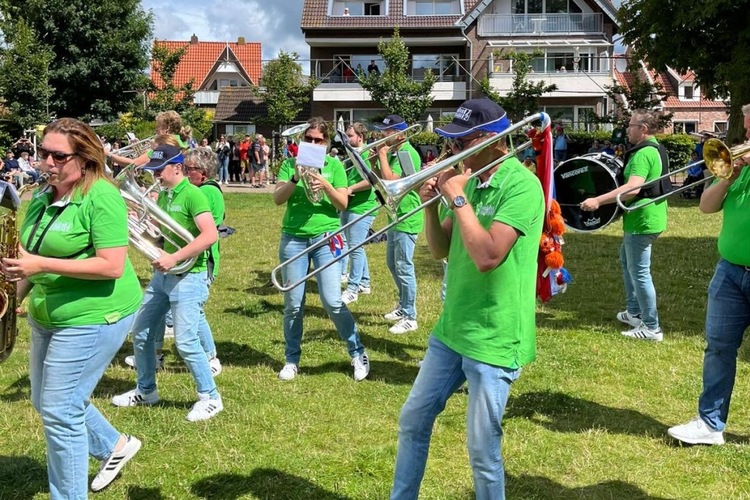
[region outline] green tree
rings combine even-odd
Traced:
[[[390,41],[381,39],[378,45],[378,51],[384,62],[385,67],[382,75],[374,74],[359,77],[361,86],[371,94],[372,100],[382,105],[388,112],[400,115],[408,123],[418,122],[434,100],[431,93],[436,78],[430,69],[426,71],[422,81],[413,80],[409,71],[410,65],[409,51],[399,34],[399,30],[397,26]]]
[[[182,59],[186,53],[189,45],[186,43],[182,48],[171,50],[165,46],[155,45],[152,52],[152,71],[157,71],[163,81],[157,86],[152,79],[148,81],[148,89],[151,95],[148,104],[148,111],[153,114],[164,111],[173,110],[181,114],[193,107],[195,91],[193,87],[195,82],[194,78],[179,86],[175,85],[174,80],[176,71]]]
[[[618,13],[620,29],[626,43],[633,46],[636,57],[643,58],[655,69],[662,70],[669,66],[683,73],[690,69],[695,72],[701,89],[710,98],[731,98],[730,118],[728,140],[741,139],[743,135],[741,106],[750,102],[750,25],[747,21],[748,2],[731,0],[696,0],[689,2],[681,2],[658,0],[630,0],[623,3]]]
[[[5,48],[0,54],[0,93],[3,97],[8,111],[6,118],[11,124],[7,131],[13,135],[36,124],[46,123],[48,118],[47,107],[53,90],[49,84],[49,65],[54,55],[49,48],[40,44],[34,31],[25,21],[20,20],[10,29],[5,31]]]
[[[292,122],[301,111],[309,100],[312,92],[317,85],[317,81],[306,78],[298,61],[299,56],[295,52],[288,53],[281,50],[277,58],[268,62],[264,69],[262,78],[259,86],[253,86],[253,92],[267,105],[267,115],[256,117],[256,123],[276,130]]]
[[[135,96],[131,93],[148,64],[148,40],[151,35],[152,15],[143,11],[140,0],[5,0],[0,4],[4,21],[3,32],[13,31],[21,20],[25,21],[37,35],[40,42],[55,54],[49,65],[49,85],[56,90],[50,100],[50,112],[62,116],[71,116],[83,118],[98,117],[106,120],[114,118],[119,112],[124,111]]]
[[[619,127],[627,128],[633,110],[640,109],[657,110],[661,108],[661,104],[667,99],[668,95],[659,82],[652,83],[642,77],[639,70],[640,62],[633,60],[629,66],[628,71],[632,77],[632,83],[626,86],[618,84],[604,87],[607,95],[614,102],[617,112],[609,116],[595,117],[601,123],[612,123]],[[662,128],[668,125],[673,117],[673,113],[661,113],[659,121]]]

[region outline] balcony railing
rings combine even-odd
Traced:
[[[584,33],[603,33],[603,13],[587,13],[585,14],[485,14],[480,17],[478,31],[479,36],[489,36],[519,34],[548,34],[552,35],[561,34]]]
[[[366,76],[366,71],[360,67],[354,68],[351,64],[344,60],[322,59],[311,60],[311,75],[317,79],[321,84],[337,84],[358,83],[359,79]],[[452,62],[444,61],[442,68],[432,68],[433,75],[436,77],[436,82],[465,82],[467,78],[460,65],[468,64],[468,61],[458,61]],[[422,81],[427,68],[411,68],[411,78],[415,81]],[[379,70],[383,70],[382,63],[379,66]]]

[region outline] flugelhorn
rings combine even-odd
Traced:
[[[129,242],[151,262],[157,259],[163,254],[158,242],[162,237],[178,248],[183,247],[193,241],[194,237],[189,231],[180,225],[150,197],[150,194],[159,190],[159,184],[150,172],[139,169],[131,164],[122,170],[114,180],[128,207],[128,218]],[[190,270],[197,260],[197,256],[180,262],[167,272],[170,274],[181,274]]]
[[[324,194],[321,189],[312,189],[311,184],[312,179],[311,174],[314,172],[320,172],[320,169],[313,167],[301,165],[295,160],[295,169],[301,181],[307,198],[313,204],[319,203],[322,199]],[[285,130],[280,135],[287,138],[291,137],[295,142],[299,143],[298,139],[299,135],[303,133],[309,128],[310,124],[304,123]]]
[[[492,145],[507,136],[537,120],[543,123],[543,130],[551,121],[547,113],[538,113],[527,117],[499,134],[490,136],[486,139],[410,176],[393,181],[383,181],[368,167],[355,148],[350,145],[344,132],[338,131],[338,139],[343,145],[362,177],[372,184],[381,201],[388,206],[396,205],[409,192],[419,188],[425,181],[461,163],[467,158]],[[339,234],[380,208],[374,207],[329,235],[329,238],[322,238],[317,242],[274,268],[271,274],[272,282],[277,289],[283,292],[289,291],[331,266],[366,244],[371,242],[393,227],[427,207],[443,199],[442,195],[438,195],[399,217],[394,217],[392,221],[384,227],[370,235],[362,242],[350,248],[333,259],[293,283],[280,283],[279,278],[283,269],[299,258],[308,258],[310,254],[322,246],[329,244],[330,237]],[[517,153],[513,150],[494,160],[471,174],[472,179],[493,168]],[[520,151],[532,145],[530,140],[517,147]]]

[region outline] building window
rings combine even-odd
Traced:
[[[680,133],[689,134],[697,132],[697,121],[674,121],[674,129],[675,133]]]
[[[426,70],[430,69],[437,79],[437,81],[453,81],[457,80],[458,72],[458,67],[455,63],[454,59],[458,57],[457,54],[443,54],[425,55],[419,54],[412,57],[412,79],[419,81],[423,80]]]
[[[461,8],[459,0],[409,0],[407,3],[407,15],[461,15]]]
[[[354,16],[375,16],[386,15],[385,3],[382,1],[371,1],[367,2],[361,1],[334,1],[331,6],[331,15],[336,16],[341,16],[345,15]]]
[[[238,87],[239,85],[239,80],[233,79],[220,79],[218,84],[218,88],[220,89],[226,87]]]
[[[512,13],[516,14],[569,13],[582,13],[582,9],[578,6],[574,0],[512,0]]]
[[[713,131],[718,134],[723,134],[727,132],[728,128],[728,122],[726,121],[714,121],[713,126]]]
[[[687,85],[683,87],[684,91],[684,99],[688,100],[692,100],[694,97],[694,89],[692,85]]]

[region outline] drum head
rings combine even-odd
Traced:
[[[590,232],[607,226],[619,217],[620,213],[619,207],[614,203],[600,206],[598,210],[591,212],[582,211],[579,206],[581,202],[588,198],[595,197],[616,189],[618,185],[616,176],[621,166],[620,161],[608,155],[597,154],[573,158],[559,164],[554,171],[554,177],[556,197],[560,205],[563,218],[567,227],[574,231]]]

